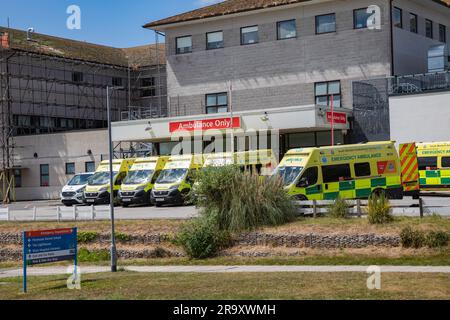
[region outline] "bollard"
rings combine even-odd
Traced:
[[[6,208],[7,217],[7,221],[10,221],[11,219],[10,213],[11,215],[9,207]]]
[[[357,199],[357,214],[360,219],[362,216],[361,204],[361,200],[359,199]]]
[[[423,199],[421,198],[419,198],[420,215],[420,218],[423,218],[424,216],[424,212]]]
[[[37,219],[37,209],[35,206],[33,209],[33,221],[35,221],[36,223]]]
[[[77,206],[73,206],[73,215],[74,221],[77,221]]]
[[[60,207],[58,207],[60,206],[56,207],[57,217],[57,221],[60,222],[61,220]]]
[[[313,218],[317,218],[317,201],[315,200],[313,200]]]
[[[93,221],[95,221],[95,208],[93,204],[91,207],[91,216]]]

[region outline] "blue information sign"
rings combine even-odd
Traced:
[[[27,289],[26,273],[28,266],[70,260],[74,260],[76,271],[77,263],[77,228],[73,228],[69,229],[44,230],[40,231],[29,231],[23,232],[23,255],[24,293]]]

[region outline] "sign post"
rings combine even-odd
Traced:
[[[77,228],[69,228],[67,229],[63,229],[36,231],[27,231],[23,232],[23,292],[27,293],[27,268],[28,266],[72,260],[74,261],[74,273],[77,277],[77,267],[78,263],[77,250]]]

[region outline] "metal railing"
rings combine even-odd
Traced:
[[[424,74],[407,76],[397,77],[388,78],[388,92],[390,96],[399,95],[406,95],[430,92],[437,91],[441,91],[450,90],[450,71],[444,72],[429,74]]]
[[[133,121],[138,120],[153,119],[158,118],[167,117],[167,109],[165,108],[151,107],[129,107],[127,111],[122,111],[121,114],[121,118],[120,116],[121,121]]]

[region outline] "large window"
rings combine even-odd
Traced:
[[[85,172],[89,173],[94,172],[96,171],[95,164],[96,163],[92,161],[90,162],[86,162],[85,165]]]
[[[71,175],[75,174],[76,169],[75,168],[75,163],[66,163],[66,175]]]
[[[179,54],[191,53],[192,51],[192,37],[190,36],[183,36],[185,37],[180,37],[176,38],[176,53]]]
[[[450,168],[450,157],[443,157],[441,163],[442,161],[441,165],[442,163],[442,168]]]
[[[206,37],[207,39],[207,50],[223,48],[224,47],[224,43],[223,32],[221,31],[216,31],[218,32],[213,32],[207,33]]]
[[[14,176],[15,188],[19,188],[22,187],[22,171],[19,169],[15,169],[14,172]]]
[[[416,14],[410,13],[410,32],[414,33],[418,33],[418,16]]]
[[[354,165],[355,171],[356,178],[357,177],[367,177],[371,176],[371,170],[370,163],[357,163]]]
[[[393,18],[393,22],[394,26],[399,28],[403,28],[403,14],[402,9],[398,8],[399,7],[394,7]]]
[[[351,173],[350,166],[349,164],[346,164],[342,165],[322,166],[323,179],[323,183],[330,183],[343,181],[350,180],[351,178]]]
[[[368,26],[368,21],[372,14],[367,12],[368,11],[367,8],[364,8],[360,9],[354,10],[354,29],[360,29],[367,28]]]
[[[432,21],[428,19],[425,20],[426,37],[433,39],[433,21]]]
[[[41,165],[40,166],[40,186],[43,187],[49,187],[50,185],[49,164],[43,164]]]
[[[438,166],[438,161],[437,157],[419,157],[418,160],[419,166],[419,170],[423,171],[428,170],[433,170],[437,168]]]
[[[216,94],[207,94],[206,97],[206,113],[209,114],[220,113],[224,113],[228,112],[228,98],[227,93],[220,93]]]
[[[336,17],[334,13],[331,14],[316,16],[315,20],[316,22],[316,34],[319,34],[336,32]]]
[[[156,90],[155,86],[156,82],[155,77],[149,77],[147,78],[142,78],[141,81],[141,86],[140,90],[141,94],[141,97],[152,97],[156,96]]]
[[[447,29],[445,25],[439,24],[439,41],[443,43],[446,43],[446,34],[447,30],[445,29]]]
[[[331,102],[333,99],[333,107],[341,107],[341,88],[340,81],[333,81],[331,82],[321,82],[315,84],[315,97],[316,105],[320,106],[324,106],[326,107],[331,106]]]
[[[288,39],[292,38],[296,38],[297,34],[296,24],[296,20],[294,18],[293,20],[283,21],[277,23],[277,36],[278,40]]]
[[[241,28],[241,45],[254,44],[259,42],[259,37],[258,26],[250,26],[252,27],[247,27]]]

